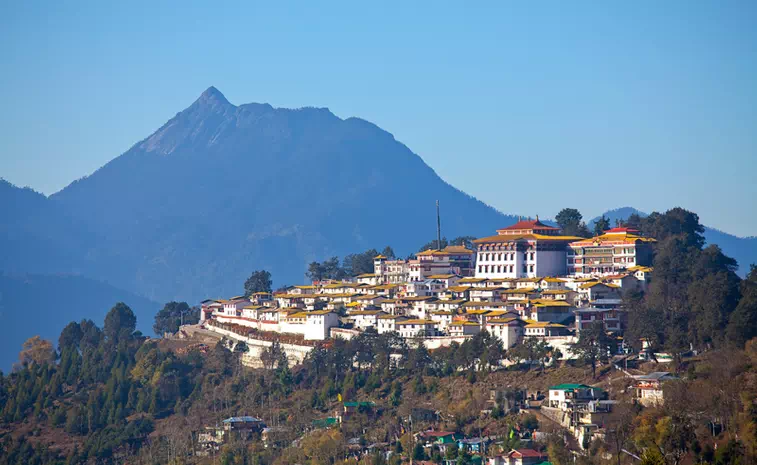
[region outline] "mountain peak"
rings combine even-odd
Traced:
[[[214,86],[209,86],[200,96],[197,100],[197,103],[203,104],[207,104],[212,106],[219,105],[230,105],[230,103],[220,91]]]

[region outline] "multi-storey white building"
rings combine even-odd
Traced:
[[[580,237],[560,235],[560,229],[543,224],[537,220],[522,220],[511,226],[498,230],[496,235],[475,240],[477,251],[475,277],[480,278],[528,278],[552,276],[557,276],[565,274],[566,264],[566,249],[568,243],[581,239]]]
[[[567,273],[579,276],[590,276],[611,275],[637,266],[648,266],[652,264],[654,239],[642,236],[638,230],[618,227],[606,231],[602,235],[588,239],[583,239],[570,243],[566,257]]]
[[[379,278],[378,281],[387,284],[396,284],[408,282],[409,271],[407,260],[389,260],[385,255],[379,255],[374,258],[374,274]]]
[[[524,327],[526,323],[521,319],[513,317],[507,317],[505,318],[497,318],[487,319],[485,327],[488,332],[494,336],[502,340],[504,349],[508,349],[522,341],[524,334]]]

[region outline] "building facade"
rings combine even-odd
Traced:
[[[569,244],[566,265],[568,273],[579,276],[594,276],[611,275],[637,266],[648,266],[652,265],[654,239],[642,236],[638,230],[618,227],[608,230],[603,234],[589,239],[582,239]]]
[[[496,235],[475,240],[476,249],[475,277],[488,279],[503,278],[531,278],[564,275],[566,270],[567,245],[582,238],[571,236],[562,236],[559,229],[544,224],[537,220],[522,220],[511,226],[498,230]]]

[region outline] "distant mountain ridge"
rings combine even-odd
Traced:
[[[42,208],[58,211],[70,224],[71,236],[88,235],[87,241],[68,241],[62,246],[74,255],[68,266],[62,258],[47,268],[43,260],[26,261],[16,252],[1,250],[10,257],[11,271],[42,273],[78,271],[161,302],[175,298],[192,301],[238,293],[252,269],[270,269],[276,285],[303,282],[307,262],[388,245],[405,255],[435,237],[435,200],[441,203],[443,235],[450,237],[466,234],[482,236],[515,220],[445,183],[423,160],[380,128],[359,118],[340,119],[324,108],[278,109],[266,104],[233,105],[213,86],[186,109],[178,113],[154,133],[101,168],[40,202]],[[35,244],[19,244],[19,249],[35,249]]]

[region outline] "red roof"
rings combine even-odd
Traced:
[[[538,458],[543,456],[543,454],[535,450],[531,449],[517,449],[519,450],[514,450],[508,455],[515,455],[521,457],[531,457]]]
[[[510,226],[500,229],[503,230],[509,230],[532,229],[540,229],[559,230],[559,228],[546,225],[542,223],[538,220],[522,220]]]
[[[609,233],[630,233],[632,234],[639,233],[639,230],[632,228],[620,227],[617,227],[604,231],[604,234]]]

